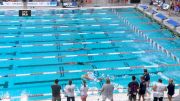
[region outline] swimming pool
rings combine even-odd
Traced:
[[[118,9],[98,9],[64,10],[32,10],[33,17],[17,17],[18,11],[13,10],[11,11],[0,11],[0,39],[0,63],[1,61],[0,70],[0,96],[12,96],[11,99],[19,101],[19,96],[24,93],[29,94],[29,100],[46,99],[51,97],[51,89],[50,87],[55,79],[59,79],[62,89],[70,78],[76,86],[76,93],[79,94],[79,89],[81,85],[81,76],[85,74],[88,71],[93,71],[98,77],[110,77],[112,82],[116,85],[116,88],[121,88],[126,87],[131,78],[132,75],[135,75],[139,78],[143,73],[143,68],[147,68],[151,74],[151,81],[154,82],[159,78],[163,78],[166,84],[169,77],[175,79],[175,83],[180,83],[178,79],[180,76],[179,64],[178,59],[180,56],[180,40],[176,37],[168,30],[164,28],[161,29],[160,25],[133,8],[122,8]],[[90,82],[89,80],[88,85],[91,90],[95,90],[100,89],[104,82]],[[73,62],[84,62],[86,65],[70,64]],[[117,90],[114,92],[126,92],[126,90]],[[156,46],[159,46],[167,51],[162,51]],[[137,29],[132,29],[134,25]],[[143,35],[138,34],[142,31]],[[143,37],[144,34],[147,37]],[[169,56],[168,54],[174,54]]]

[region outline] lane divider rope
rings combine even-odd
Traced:
[[[27,76],[42,75],[50,75],[55,74],[70,73],[76,73],[89,72],[100,71],[115,70],[130,70],[135,69],[139,68],[137,69],[153,68],[168,67],[180,66],[180,64],[159,64],[155,65],[145,65],[137,66],[121,67],[117,67],[109,68],[111,67],[101,68],[95,69],[79,70],[67,70],[59,72],[41,72],[33,73],[17,74],[9,74],[1,76],[0,77],[0,78],[15,77],[23,77]]]
[[[72,57],[87,56],[98,56],[113,55],[128,54],[143,54],[147,53],[158,52],[157,50],[143,50],[139,51],[135,51],[129,52],[125,52],[119,51],[121,52],[116,52],[102,53],[98,53],[84,54],[71,54],[67,55],[55,56],[57,55],[51,56],[42,56],[28,57],[14,58],[0,58],[0,61],[4,61],[19,60],[25,60],[40,59],[46,59],[61,58],[67,58]]]

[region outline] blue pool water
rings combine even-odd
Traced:
[[[36,10],[32,11],[32,17],[17,17],[18,11],[0,11],[0,39],[0,96],[8,95],[14,97],[21,96],[22,93],[33,95],[40,94],[47,94],[51,93],[50,85],[52,85],[55,79],[59,79],[62,88],[66,85],[68,80],[71,79],[76,86],[76,93],[79,94],[79,89],[81,85],[81,76],[85,74],[88,70],[93,71],[96,76],[105,78],[109,77],[114,85],[115,84],[117,88],[122,87],[127,87],[128,82],[131,80],[131,76],[136,75],[138,79],[143,73],[143,66],[148,69],[151,74],[151,81],[154,82],[158,80],[158,78],[163,78],[165,84],[167,82],[167,78],[173,78],[177,84],[180,83],[179,77],[180,69],[179,63],[163,52],[152,46],[147,40],[136,33],[126,24],[110,9],[88,9],[84,10]],[[165,29],[158,31],[161,27],[158,23],[154,22],[150,24],[146,24],[153,21],[150,18],[146,17],[135,9],[130,8],[122,9],[115,9],[120,15],[134,25],[146,35],[173,54],[178,58],[180,58],[180,39],[174,36],[169,30]],[[104,82],[105,81],[97,82],[87,81],[89,88],[93,90],[100,89]],[[43,96],[29,97],[29,100],[33,100],[50,98],[52,96],[48,95],[49,96]],[[70,64],[72,62],[84,62],[86,65]],[[118,93],[126,92],[126,90],[114,91]],[[19,98],[12,99],[19,101]]]

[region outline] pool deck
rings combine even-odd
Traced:
[[[127,94],[114,94],[114,101],[129,101],[128,98]],[[88,96],[87,99],[87,101],[102,101],[101,96]],[[180,95],[174,98],[173,97],[173,101],[179,101],[180,97]],[[81,98],[80,97],[76,97],[76,101],[81,101]],[[37,101],[51,101],[51,99],[46,99],[48,100],[34,100]],[[144,101],[152,101],[152,99],[147,99]],[[66,101],[66,98],[64,98],[60,101]],[[164,101],[168,101],[167,96],[164,100]],[[107,101],[109,101],[108,99]]]

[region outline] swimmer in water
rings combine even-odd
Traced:
[[[91,81],[94,81],[99,82],[103,80],[103,78],[97,78],[94,74],[93,72],[87,72],[87,74],[82,75],[81,78],[84,79]]]
[[[79,62],[70,62],[66,64],[77,65],[87,65],[89,63]]]
[[[90,50],[87,48],[72,48],[68,50],[73,51],[86,50]]]

